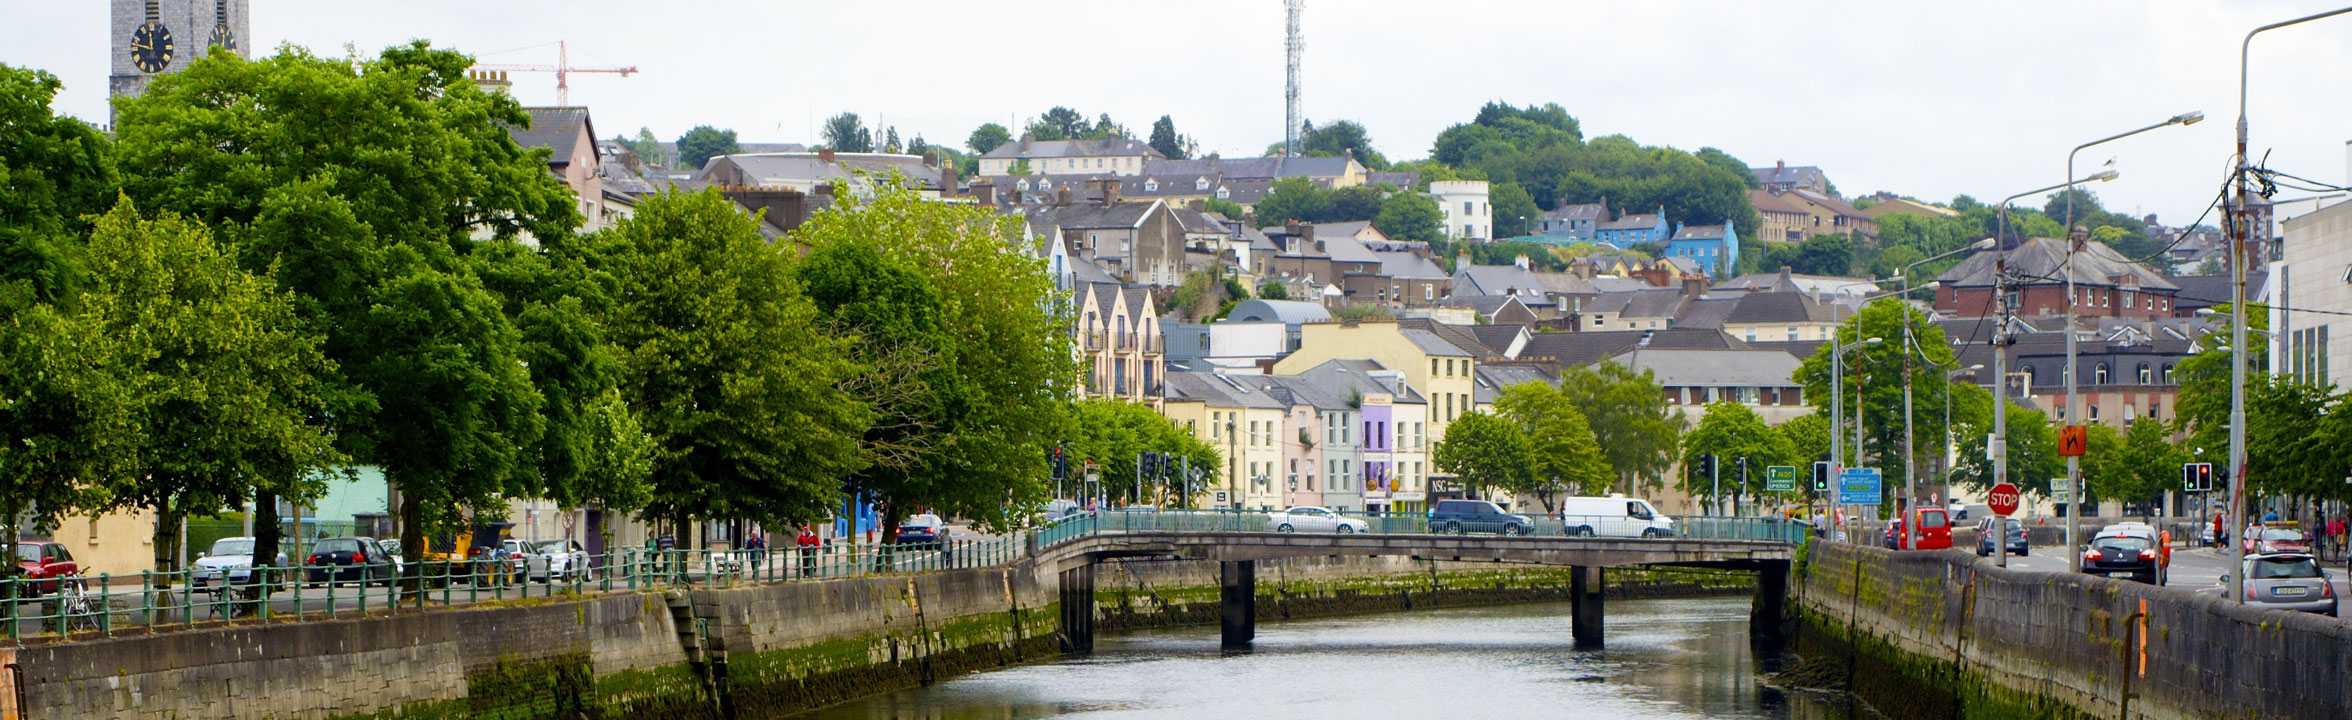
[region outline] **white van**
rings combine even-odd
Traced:
[[[1565,534],[1572,536],[1640,537],[1645,538],[1670,537],[1675,535],[1673,520],[1659,513],[1645,500],[1613,495],[1608,497],[1570,497],[1563,499],[1560,505]]]

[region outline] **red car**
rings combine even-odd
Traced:
[[[78,574],[79,568],[64,545],[56,542],[28,542],[17,542],[17,557],[23,580],[27,581],[20,585],[28,597],[56,592],[60,578]]]
[[[1947,511],[1942,508],[1916,508],[1912,513],[1917,519],[1919,528],[1918,549],[1948,549],[1952,547],[1951,528]],[[1898,549],[1908,549],[1908,535],[1901,519],[1890,521],[1886,547]]]
[[[2281,527],[2250,528],[2243,543],[2244,553],[2251,554],[2292,553],[2310,553],[2310,546],[2307,537],[2299,530]]]

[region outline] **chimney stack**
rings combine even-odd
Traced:
[[[996,188],[993,181],[986,178],[974,179],[970,187],[972,196],[979,205],[992,207],[997,204]]]
[[[477,85],[480,90],[487,94],[511,93],[511,83],[508,79],[506,71],[473,70],[468,73],[470,77]]]
[[[818,157],[821,162],[831,163],[836,161],[836,151],[829,147],[818,149]]]
[[[958,194],[960,189],[960,174],[952,162],[939,166],[940,178],[940,191],[942,198]]]
[[[2089,234],[2088,227],[2081,225],[2076,225],[2069,231],[2069,239],[2073,252],[2082,252],[2085,248]]]
[[[1687,276],[1682,279],[1683,296],[1694,298],[1703,296],[1708,288],[1707,280],[1702,276]]]
[[[1072,201],[1072,192],[1068,185],[1064,184],[1057,189],[1055,204],[1058,207],[1068,207]]]
[[[1528,256],[1524,254],[1515,255],[1514,262],[1515,266],[1521,269],[1529,269],[1530,265],[1530,261]]]
[[[1114,176],[1101,180],[1101,194],[1103,206],[1108,207],[1121,202],[1122,181]]]

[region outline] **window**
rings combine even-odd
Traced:
[[[1208,189],[1209,183],[1207,177],[1196,178],[1195,187],[1196,191]]]
[[[1787,328],[1786,335],[1787,342],[1795,342],[1799,340],[1799,331],[1797,327],[1792,326]]]
[[[2095,404],[2087,405],[2088,411],[2088,419],[2093,422],[2099,421],[2099,415],[2100,417],[2099,406]]]
[[[2137,365],[2137,382],[2142,385],[2151,384],[2153,377],[2150,364],[2143,362]]]
[[[1431,369],[1430,371],[1433,376],[1439,374],[1440,360],[1433,357],[1431,361]]]
[[[1467,215],[1473,213],[1474,202],[1469,201],[1464,201],[1464,213]]]
[[[1016,183],[1017,188],[1022,191],[1028,191],[1030,188],[1029,180],[1023,179]]]
[[[1155,179],[1147,179],[1147,180],[1143,187],[1146,192],[1156,192],[1158,189],[1158,184]]]
[[[2095,365],[2094,372],[2093,384],[2103,385],[2108,383],[2109,375],[2109,368],[2107,364],[2102,362]]]
[[[2169,363],[2162,365],[2162,382],[2168,385],[2173,384],[2173,365]]]
[[[2126,413],[2125,418],[2128,419],[2137,417],[2136,406],[2130,403],[2126,403],[2124,407]]]
[[[1221,187],[1217,189],[1215,194],[1218,199],[1230,199],[1230,190],[1227,188]]]

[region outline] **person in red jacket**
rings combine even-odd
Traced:
[[[821,544],[821,540],[811,525],[804,524],[799,533],[796,542],[801,558],[801,575],[805,577],[814,573],[816,566],[816,556]]]

